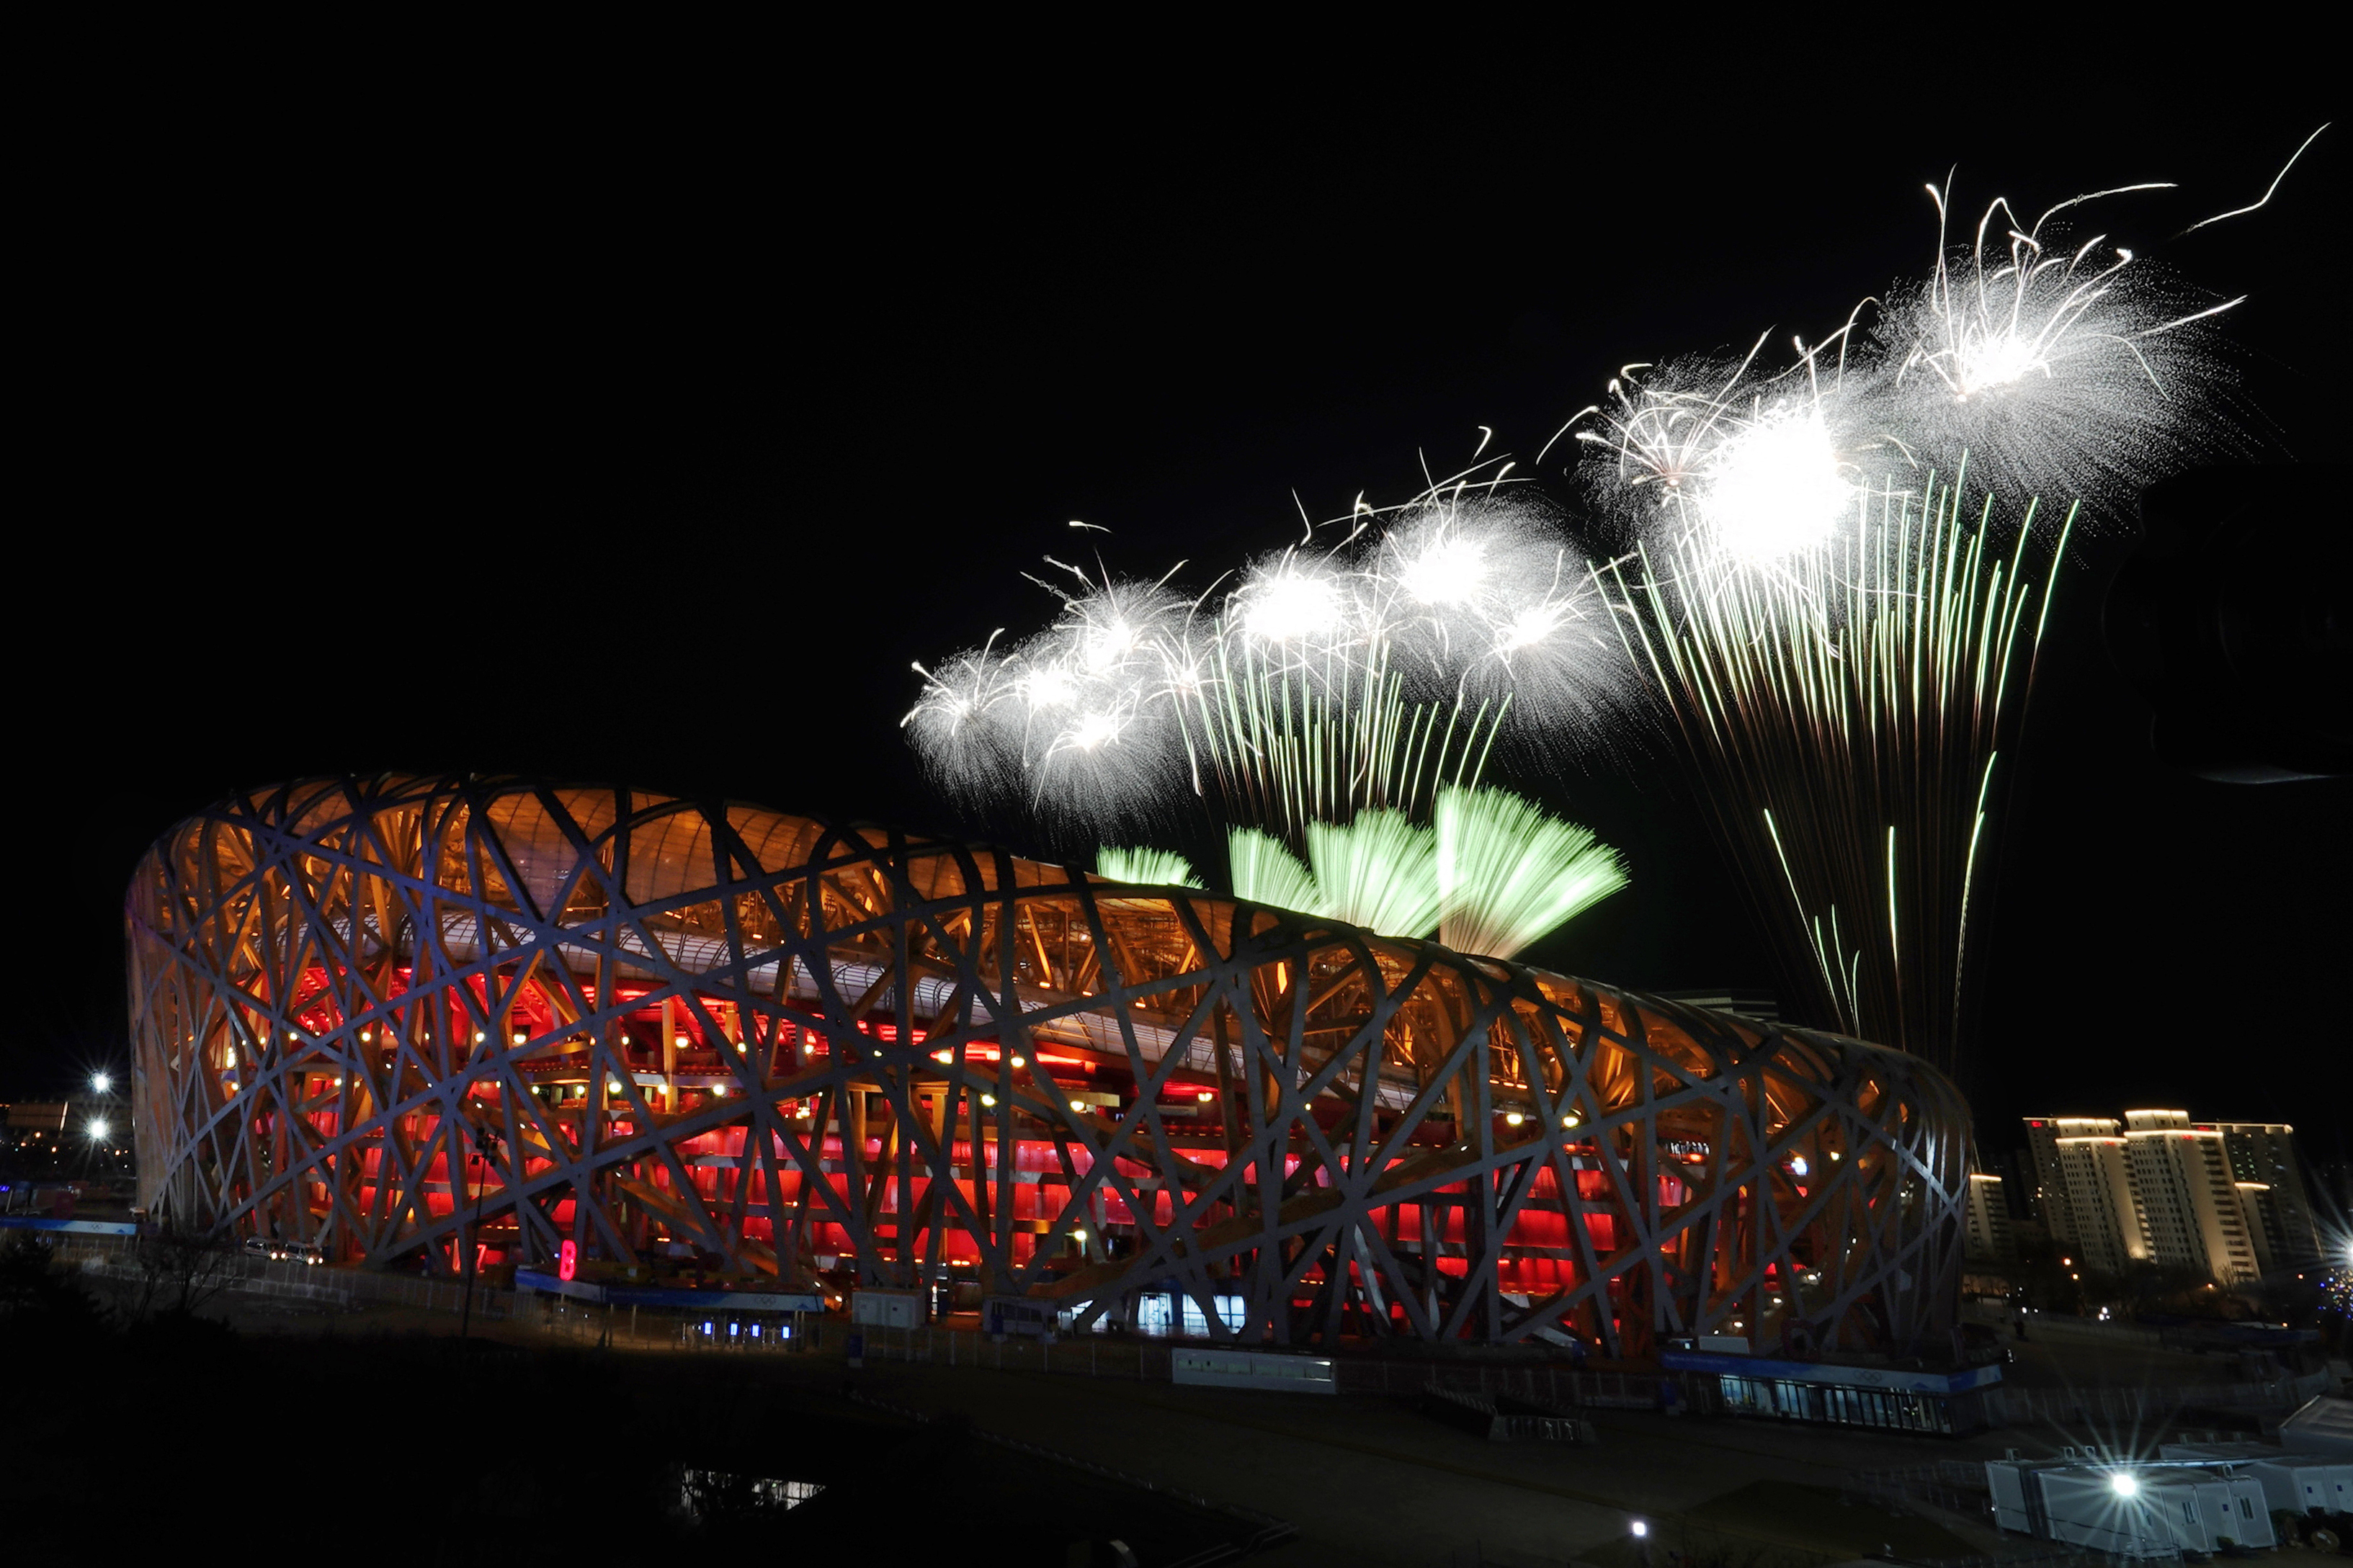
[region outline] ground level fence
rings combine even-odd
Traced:
[[[159,1302],[186,1293],[204,1300],[224,1291],[349,1308],[364,1305],[406,1307],[428,1312],[462,1316],[469,1310],[465,1282],[413,1276],[342,1274],[324,1279],[299,1267],[234,1259],[218,1271],[199,1277],[156,1277],[126,1258],[82,1259],[83,1276],[130,1288],[153,1284]],[[484,1321],[503,1321],[515,1316],[514,1292],[478,1285],[471,1293],[470,1316]]]
[[[1720,1415],[1725,1408],[1717,1377],[1711,1373],[1582,1370],[1560,1365],[1346,1355],[1332,1358],[1336,1392],[1411,1396],[1429,1385],[1577,1410],[1683,1410],[1700,1415]],[[807,1350],[856,1337],[864,1356],[896,1362],[1030,1371],[1157,1382],[1170,1381],[1170,1344],[1114,1335],[1084,1335],[1051,1342],[1017,1336],[993,1342],[973,1331],[937,1327],[893,1328],[828,1322],[795,1347]],[[2185,1408],[2290,1409],[2333,1385],[2327,1373],[2256,1383],[2044,1389],[1998,1387],[1985,1391],[1988,1418],[1993,1425],[2080,1425],[2160,1421]]]
[[[792,1336],[739,1335],[723,1343],[691,1331],[709,1312],[587,1303],[477,1283],[472,1288],[471,1315],[480,1321],[533,1326],[568,1342],[650,1349],[809,1352],[858,1341],[864,1355],[888,1361],[1171,1382],[1171,1344],[1115,1334],[1086,1334],[1054,1342],[1015,1335],[993,1341],[975,1331],[934,1326],[902,1329],[795,1317]],[[138,1237],[61,1233],[51,1239],[58,1259],[78,1263],[86,1276],[121,1289],[153,1284],[159,1296],[178,1296],[185,1278],[198,1297],[231,1290],[276,1299],[345,1306],[393,1306],[455,1315],[468,1310],[464,1279],[327,1268],[225,1250],[180,1266],[181,1277],[163,1277],[137,1255]],[[1332,1358],[1336,1392],[1409,1397],[1430,1386],[1578,1410],[1682,1410],[1712,1415],[1725,1409],[1715,1373],[1617,1372],[1531,1363],[1346,1355]],[[1991,1425],[2074,1426],[2163,1421],[2186,1408],[2284,1412],[2336,1386],[2326,1372],[2256,1382],[2042,1389],[2003,1385],[1985,1390],[1986,1416]]]
[[[1556,1366],[1362,1356],[1332,1357],[1335,1392],[1412,1397],[1431,1385],[1490,1397],[1504,1395],[1541,1405],[1584,1410],[1679,1408],[1700,1414],[1717,1414],[1723,1406],[1715,1376],[1703,1373],[1592,1371]],[[1172,1345],[1113,1335],[1085,1335],[1052,1342],[1023,1337],[991,1340],[975,1332],[934,1327],[895,1328],[828,1322],[823,1325],[824,1343],[840,1348],[854,1341],[862,1358],[925,1364],[1047,1373],[1148,1382],[1171,1382]]]
[[[153,1261],[141,1258],[133,1237],[71,1236],[56,1239],[56,1258],[76,1265],[84,1277],[117,1288],[151,1288],[160,1303],[185,1296],[205,1300],[225,1291],[339,1306],[396,1306],[439,1313],[461,1314],[467,1310],[468,1283],[461,1278],[385,1273],[352,1268],[317,1267],[296,1260],[276,1260],[239,1251],[194,1252]],[[471,1316],[488,1321],[501,1321],[515,1315],[515,1293],[476,1281],[472,1288]]]
[[[1998,1425],[2136,1423],[2163,1420],[2186,1408],[2285,1411],[2332,1387],[2334,1380],[2325,1372],[2302,1376],[2251,1383],[2047,1389],[2004,1386],[1986,1391],[1988,1417]]]
[[[1981,1523],[1991,1510],[1991,1500],[1982,1461],[1938,1460],[1928,1464],[1851,1473],[1846,1491],[1887,1502],[1922,1501]]]
[[[1451,1391],[1505,1396],[1566,1409],[1633,1410],[1682,1409],[1699,1414],[1720,1414],[1722,1403],[1717,1379],[1714,1374],[1680,1373],[1652,1373],[1588,1370],[1545,1365],[1449,1362],[1433,1363],[1369,1358],[1335,1363],[1341,1392],[1396,1394],[1433,1384]]]

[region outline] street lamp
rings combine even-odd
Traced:
[[[95,1120],[89,1123],[87,1131],[90,1138],[94,1142],[103,1140],[109,1131],[107,1121],[101,1119]]]
[[[91,1080],[92,1092],[102,1096],[111,1092],[112,1082],[111,1075],[108,1072],[101,1070],[93,1075]]]

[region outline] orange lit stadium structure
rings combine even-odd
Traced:
[[[1134,888],[976,845],[607,787],[395,775],[291,783],[223,802],[174,828],[134,873],[126,909],[142,1198],[159,1217],[315,1245],[343,1264],[550,1263],[568,1239],[590,1268],[636,1268],[640,1278],[771,1276],[796,1289],[965,1282],[1054,1301],[1082,1327],[1176,1300],[1198,1331],[1292,1345],[1385,1336],[1497,1342],[1574,1335],[1607,1353],[1641,1354],[1671,1333],[1899,1347],[1947,1331],[1957,1303],[1968,1113],[1952,1085],[1915,1058],[1847,1038],[1767,1026],[1190,889]]]

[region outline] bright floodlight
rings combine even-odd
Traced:
[[[2110,1484],[2113,1490],[2121,1497],[2136,1496],[2140,1489],[2137,1477],[2128,1471],[2117,1471],[2112,1475]]]
[[[1634,1537],[1640,1538],[1647,1536],[1648,1531],[1647,1523],[1640,1519],[1631,1522],[1630,1532]]]
[[[90,1122],[88,1129],[89,1135],[93,1141],[104,1139],[108,1132],[108,1124],[102,1120],[97,1120]]]
[[[91,1086],[93,1092],[102,1095],[110,1092],[111,1085],[111,1075],[104,1071],[100,1071],[92,1076]]]

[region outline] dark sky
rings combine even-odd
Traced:
[[[2252,200],[2329,106],[2283,89],[2119,105],[2054,93],[2007,113],[1695,117],[1692,129],[1471,82],[1336,109],[1307,88],[1077,99],[994,80],[659,119],[646,111],[472,114],[296,125],[248,107],[96,147],[96,174],[57,176],[40,245],[62,346],[48,374],[43,566],[16,579],[19,1004],[0,1056],[0,1089],[26,1094],[122,1052],[119,900],[136,856],[181,815],[229,790],[303,773],[394,767],[552,772],[953,830],[899,739],[916,659],[1047,613],[1019,570],[1091,546],[1114,569],[1232,561],[1290,538],[1298,514],[1404,497],[1479,440],[1527,457],[1623,363],[1836,326],[1854,300],[1928,262],[1935,230],[1923,184],[1957,164],[1959,208],[2004,194],[2027,211],[2083,189],[2170,177],[2186,191],[2113,205],[2115,233],[2211,290],[2253,295],[2230,322],[2246,392],[2278,427],[2263,458],[2341,462],[2347,332],[2333,217],[2345,194],[2345,129],[2321,139],[2266,212],[2167,245],[2186,222]],[[2346,1078],[2348,786],[2226,787],[2167,770],[2098,636],[2103,584],[2134,542],[2123,532],[2090,544],[2065,584],[2006,839],[1988,978],[1983,1116],[2180,1103],[2200,1115],[2327,1121]],[[1770,985],[1769,965],[1660,744],[1647,762],[1557,781],[1556,798],[1630,855],[1635,883],[1537,956],[1630,986]],[[2217,573],[2293,573],[2293,549],[2234,552]]]

